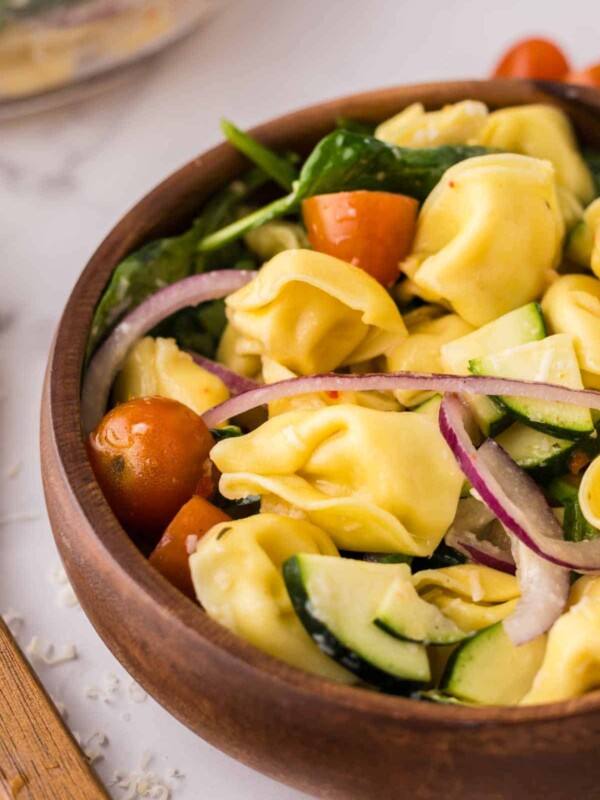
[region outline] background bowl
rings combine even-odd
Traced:
[[[479,709],[430,704],[332,684],[270,658],[220,627],[151,568],[118,524],[95,481],[83,447],[79,416],[79,396],[82,360],[94,309],[115,266],[127,253],[153,238],[182,231],[211,192],[243,171],[245,161],[226,143],[196,158],[152,191],[123,218],[101,245],[82,274],[66,306],[50,356],[43,397],[41,443],[44,486],[52,529],[68,575],[87,615],[109,648],[142,686],[185,725],[228,754],[274,778],[324,798],[354,800],[410,797],[416,800],[500,800],[516,798],[564,800],[597,796],[600,768],[596,757],[600,728],[600,693],[541,707]],[[491,107],[543,101],[558,105],[570,114],[583,143],[600,147],[600,91],[543,82],[467,81],[393,88],[317,105],[260,126],[252,132],[268,145],[305,151],[330,130],[339,114],[380,121],[419,99],[430,109],[466,98],[484,101]]]

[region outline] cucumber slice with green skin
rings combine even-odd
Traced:
[[[381,602],[374,621],[377,626],[391,635],[403,640],[422,643],[426,645],[446,645],[461,642],[473,634],[462,629],[452,620],[447,617],[434,605],[422,599],[415,590],[409,578],[398,578],[388,588]]]
[[[348,551],[340,551],[341,557],[373,563],[392,564],[411,564],[413,560],[413,556],[397,553],[375,553]]]
[[[548,486],[546,491],[549,497],[560,505],[564,505],[568,502],[578,499],[579,486],[581,479],[569,476],[554,479]]]
[[[577,446],[576,442],[566,439],[561,439],[541,432],[520,423],[516,423],[496,437],[496,441],[519,466],[537,478],[548,478],[558,476],[566,472],[571,455]]]
[[[465,701],[483,705],[516,705],[529,691],[544,658],[547,637],[542,636],[528,643],[518,646],[513,645],[504,630],[503,623],[499,622],[479,632],[472,638],[460,645],[450,658],[440,684],[439,691]]]
[[[287,560],[283,566],[283,574],[288,592],[295,610],[307,631],[322,651],[362,679],[388,692],[403,694],[409,693],[430,680],[431,674],[427,652],[423,645],[399,640],[384,632],[373,623],[379,605],[388,587],[399,577],[406,579],[411,569],[405,565],[376,564],[330,556],[299,554]]]
[[[540,341],[533,342],[475,359],[470,362],[471,372],[476,375],[545,382],[577,389],[583,388],[579,366],[571,337],[566,334],[556,334]],[[572,404],[552,402],[535,399],[502,396],[497,398],[512,414],[531,427],[561,438],[576,439],[589,435],[595,430],[590,410]]]
[[[578,542],[595,539],[600,536],[600,531],[588,522],[585,517],[580,506],[577,496],[566,501],[564,505],[564,514],[562,524],[566,540]]]
[[[465,336],[443,345],[440,351],[445,370],[451,374],[470,374],[469,365],[472,360],[516,346],[543,339],[546,335],[546,329],[540,305],[534,302],[521,307],[500,317]],[[475,397],[470,403],[483,434],[488,437],[493,437],[509,426],[512,420],[506,409],[488,397]]]
[[[470,704],[456,698],[444,694],[436,690],[423,690],[425,691],[416,692],[413,699],[415,699],[433,703],[449,705],[455,705],[466,706]]]

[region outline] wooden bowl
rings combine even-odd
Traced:
[[[518,798],[556,800],[598,797],[600,772],[597,751],[600,732],[600,693],[547,706],[515,708],[468,708],[431,704],[335,685],[270,658],[219,626],[152,569],[118,524],[94,479],[83,445],[79,417],[79,395],[82,361],[94,308],[114,268],[125,255],[150,239],[183,230],[206,197],[244,168],[244,160],[226,143],[192,160],[138,203],[105,239],[84,270],[66,306],[50,356],[42,404],[41,450],[45,493],[52,527],[66,570],[84,610],[109,648],[142,686],[179,720],[216,747],[263,773],[322,798],[345,800],[412,798],[416,800],[500,800]],[[568,111],[584,143],[600,147],[600,92],[555,84],[506,81],[469,81],[393,88],[317,105],[260,126],[252,132],[269,145],[305,151],[332,128],[338,114],[380,121],[418,99],[431,108],[467,98],[481,100],[493,107],[542,101],[555,104]]]

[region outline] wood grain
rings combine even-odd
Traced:
[[[219,626],[150,567],[116,521],[96,483],[85,454],[79,419],[79,396],[82,362],[94,308],[116,264],[130,251],[156,236],[175,233],[189,225],[199,206],[214,190],[245,169],[244,159],[225,143],[203,154],[162,183],[128,213],[103,242],[83,272],[66,306],[49,362],[42,404],[42,457],[45,492],[54,535],[70,578],[81,604],[105,642],[143,687],[188,727],[219,748],[256,769],[325,800],[396,800],[400,797],[425,800],[565,800],[600,798],[600,763],[596,755],[600,738],[600,692],[553,705],[517,708],[468,708],[436,705],[335,685],[268,657]],[[305,109],[260,126],[252,132],[268,145],[305,152],[344,115],[379,121],[420,100],[430,109],[466,98],[480,100],[492,107],[547,101],[566,110],[585,144],[600,146],[600,91],[572,86],[567,93],[551,84],[514,81],[464,81],[393,88],[349,97]]]
[[[108,796],[104,791],[82,752],[60,717],[56,709],[21,652],[4,622],[0,619],[0,799],[5,800],[107,800]]]

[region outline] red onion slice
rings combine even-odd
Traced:
[[[509,574],[515,574],[516,568],[514,560],[511,554],[501,549],[487,540],[478,538],[475,534],[469,531],[460,532],[452,528],[445,536],[446,544],[464,554],[475,563]]]
[[[460,376],[430,373],[402,372],[387,373],[345,374],[329,374],[289,379],[275,383],[261,386],[255,390],[243,393],[206,412],[204,418],[209,427],[214,427],[226,420],[257,407],[281,399],[314,392],[335,391],[386,391],[401,390],[446,392],[475,395],[505,395],[541,399],[550,402],[566,402],[592,409],[600,410],[600,392],[592,390],[579,390],[545,383],[476,376]]]
[[[521,598],[514,612],[504,622],[506,632],[515,644],[522,644],[535,638],[548,630],[564,610],[569,593],[569,575],[565,565],[558,566],[546,559],[545,554],[530,545],[539,540],[559,545],[572,544],[564,542],[562,529],[535,482],[515,464],[496,442],[489,439],[477,450],[469,437],[465,425],[466,408],[455,395],[445,395],[440,410],[440,429],[465,475],[484,501],[510,534],[521,593]]]
[[[84,434],[88,435],[105,413],[111,386],[130,349],[137,340],[168,316],[183,308],[226,296],[242,287],[257,275],[253,271],[223,270],[187,277],[155,293],[121,321],[91,359],[83,384],[81,399],[81,417]]]
[[[227,368],[221,364],[192,351],[186,351],[198,365],[220,378],[232,394],[238,394],[258,388],[259,384],[255,381],[249,378],[240,375]]]

